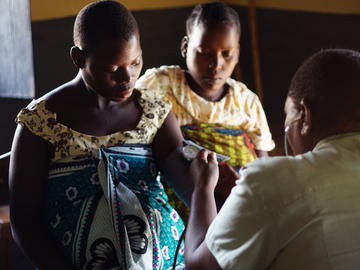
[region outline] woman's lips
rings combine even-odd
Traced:
[[[115,100],[123,100],[131,96],[133,92],[133,88],[127,88],[122,90],[118,89],[110,99]]]
[[[204,77],[203,80],[208,83],[216,83],[222,80],[222,78],[220,77]]]

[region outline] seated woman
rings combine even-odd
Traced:
[[[11,218],[16,242],[39,269],[169,269],[173,264],[174,254],[184,227],[176,211],[170,207],[161,183],[157,179],[158,171],[173,151],[182,144],[182,135],[175,118],[170,111],[172,106],[151,93],[142,93],[133,88],[142,68],[142,55],[137,24],[130,12],[116,1],[98,1],[85,6],[77,16],[74,27],[74,45],[71,49],[71,58],[80,71],[75,78],[29,104],[17,117],[18,125],[13,143],[10,168]],[[182,247],[176,265],[179,270],[183,265]]]

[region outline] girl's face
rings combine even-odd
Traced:
[[[86,56],[84,66],[81,71],[83,79],[89,89],[110,100],[119,102],[127,100],[132,94],[136,80],[138,78],[142,68],[142,52],[138,35],[134,34],[128,41],[118,41],[111,39],[104,39],[92,50]]]
[[[182,48],[182,52],[185,57],[188,70],[191,76],[193,87],[196,92],[207,94],[216,93],[222,90],[226,80],[230,77],[239,58],[239,42],[240,34],[236,26],[231,23],[210,23],[200,23],[193,27],[191,34],[183,39]]]

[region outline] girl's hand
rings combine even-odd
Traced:
[[[201,150],[196,157],[192,162],[190,166],[190,177],[194,185],[194,189],[206,189],[213,192],[218,181],[219,175],[219,171],[218,164],[215,153],[205,150]]]
[[[239,173],[235,171],[235,169],[227,163],[224,162],[219,164],[219,180],[216,187],[216,190],[220,189],[221,190],[227,191],[227,195],[229,194],[231,190],[235,185],[235,181],[239,179],[240,177]]]
[[[218,209],[220,209],[223,204],[229,195],[232,189],[235,185],[235,181],[239,179],[240,177],[239,173],[234,170],[231,166],[226,163],[220,163],[219,166],[219,180],[216,186],[215,191],[215,196]]]

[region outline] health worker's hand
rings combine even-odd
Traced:
[[[218,164],[215,153],[205,150],[201,150],[196,157],[192,162],[190,166],[190,177],[194,184],[194,189],[206,189],[213,192],[218,181],[219,175],[219,171]]]

